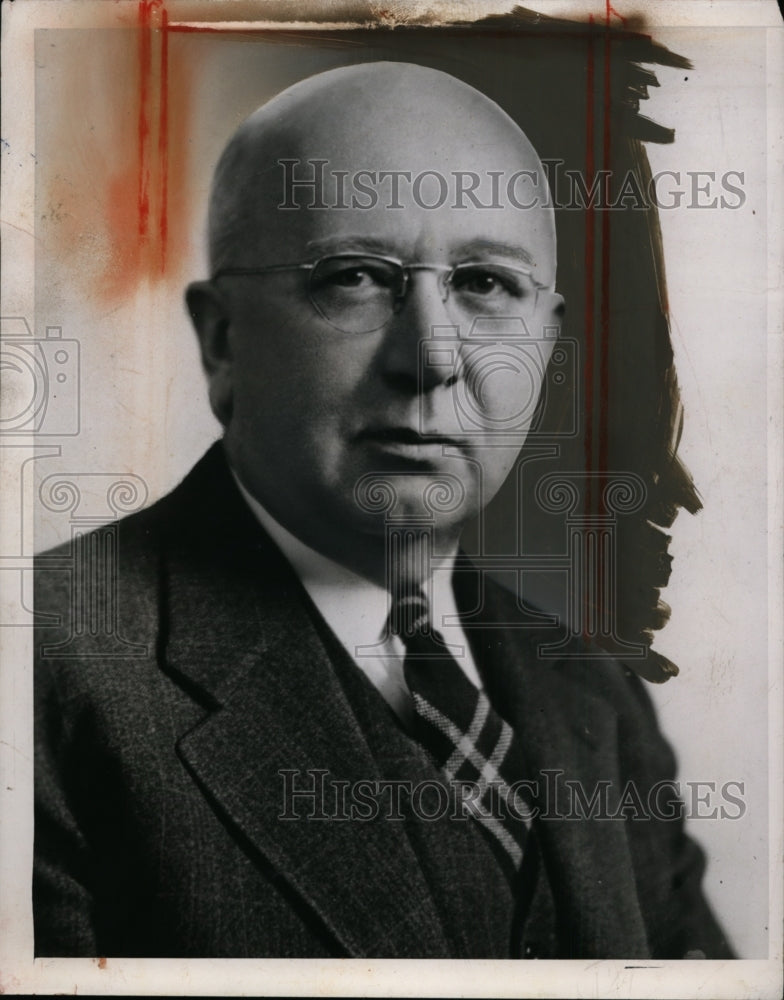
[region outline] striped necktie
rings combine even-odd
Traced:
[[[402,640],[406,650],[404,669],[405,679],[413,698],[415,712],[413,733],[462,799],[463,811],[476,819],[487,836],[508,877],[513,881],[521,865],[529,815],[520,783],[525,778],[519,744],[511,727],[492,707],[484,692],[476,688],[452,656],[439,632],[431,626],[427,597],[419,590],[394,600],[390,617],[390,630]]]

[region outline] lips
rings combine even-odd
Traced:
[[[422,447],[431,446],[441,446],[464,447],[466,442],[462,439],[437,432],[421,432],[411,427],[400,426],[372,427],[359,432],[358,441],[368,441],[382,445]]]

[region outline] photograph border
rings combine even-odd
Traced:
[[[522,966],[513,961],[206,959],[33,959],[30,878],[32,866],[32,631],[24,614],[1,632],[0,683],[0,991],[12,994],[75,992],[92,995],[462,996],[704,997],[733,999],[780,996],[782,980],[782,852],[784,848],[782,682],[784,567],[784,513],[782,463],[784,444],[784,293],[780,279],[784,257],[784,134],[784,29],[775,0],[722,0],[716,3],[668,0],[645,9],[646,27],[755,26],[767,31],[768,216],[768,555],[769,661],[768,665],[770,918],[768,960],[696,961],[540,961]],[[2,316],[33,318],[37,234],[35,214],[35,31],[76,26],[113,26],[118,10],[135,8],[133,0],[110,4],[97,0],[19,0],[2,8],[2,183],[0,215],[4,247],[2,259]],[[43,449],[36,441],[0,440],[3,492],[0,559],[0,600],[4,613],[18,614],[20,586],[30,590],[34,498],[31,478],[20,473]],[[426,22],[435,25],[508,11],[512,4],[487,3],[455,4],[394,4],[389,11],[369,2],[367,16],[380,25]],[[260,19],[240,23],[289,31],[318,29],[318,9],[330,10],[324,26],[335,29],[336,3],[298,5],[299,17],[293,21],[293,4],[236,1],[233,9],[254,10]],[[524,6],[554,17],[575,15],[576,1],[534,0]],[[613,13],[632,13],[642,5],[620,0],[612,6]],[[586,8],[609,11],[609,4],[591,1]],[[188,0],[169,0],[172,5],[196,6]],[[232,0],[219,0],[228,10]]]

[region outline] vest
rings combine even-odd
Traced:
[[[402,782],[404,791],[395,801],[403,818],[390,818],[385,821],[403,823],[414,855],[429,887],[450,948],[449,958],[555,958],[557,948],[552,897],[542,866],[535,831],[529,835],[517,883],[513,888],[503,873],[480,825],[470,818],[462,816],[442,773],[434,766],[421,746],[406,733],[398,717],[356,664],[319,615],[314,614],[315,623],[369,749],[385,782]],[[418,792],[407,793],[418,786]]]

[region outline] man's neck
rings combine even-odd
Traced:
[[[444,533],[436,534],[419,525],[403,523],[390,528],[382,534],[348,530],[342,526],[332,526],[326,531],[323,524],[311,518],[295,524],[282,513],[261,502],[247,489],[232,468],[232,474],[244,498],[262,523],[271,518],[276,524],[302,543],[328,559],[390,592],[423,584],[438,567],[453,561],[457,552],[459,538],[456,532],[451,536]]]

